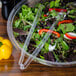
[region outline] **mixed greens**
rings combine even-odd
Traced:
[[[32,53],[34,50],[40,43],[47,31],[48,32],[53,34],[49,37],[49,38],[47,42],[46,42],[44,46],[41,50],[38,56],[39,58],[55,62],[63,62],[76,61],[76,8],[71,8],[69,4],[65,4],[67,5],[63,6],[61,0],[56,0],[54,1],[49,2],[51,3],[47,2],[42,4],[44,7],[42,11],[41,15],[38,22],[31,39],[29,46],[27,50],[27,52]],[[23,5],[20,10],[17,14],[14,20],[13,29],[13,33],[20,46],[23,47],[24,42],[28,34],[33,22],[38,10],[39,5],[41,5],[40,3],[36,5],[35,8],[27,6],[28,5]],[[61,19],[55,27],[54,30],[49,30],[49,29],[54,22],[58,19],[59,19],[58,15],[60,12],[64,14],[65,15],[66,15],[65,19]],[[66,13],[67,13],[68,13],[67,16]]]

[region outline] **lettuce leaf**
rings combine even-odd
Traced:
[[[72,23],[67,23],[69,24],[60,24],[57,30],[57,31],[62,30],[63,33],[71,32],[74,31],[75,27]]]

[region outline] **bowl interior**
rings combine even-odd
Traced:
[[[31,7],[35,7],[33,6],[38,2],[42,2],[42,3],[47,1],[51,1],[49,0],[36,0],[36,2],[34,2],[34,0],[31,2],[30,0],[26,1],[28,2],[22,1],[14,7],[11,13],[10,14],[10,15],[8,19],[7,26],[7,30],[9,37],[11,41],[18,50],[19,48],[22,52],[22,49],[16,40],[13,34],[13,23],[16,15],[19,11],[22,5],[24,4],[25,6],[25,4]],[[65,66],[63,67],[74,66],[76,63],[76,61],[70,62],[62,62],[64,63],[60,62],[55,62],[39,59],[41,58],[35,57],[34,58],[35,61],[45,65],[52,66],[56,66],[60,67]],[[30,54],[29,53],[25,51],[25,53],[28,57]],[[66,1],[63,2],[68,3]],[[76,4],[73,5],[76,6]],[[75,1],[76,0],[74,0],[74,1]]]

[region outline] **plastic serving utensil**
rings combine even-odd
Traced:
[[[29,33],[26,39],[23,47],[21,51],[21,56],[19,62],[20,67],[21,66],[23,62],[24,58],[25,52],[26,51],[29,44],[30,40],[35,28],[38,21],[40,17],[43,7],[43,5],[40,5],[38,10],[37,13],[37,14],[34,20],[32,25],[31,26],[30,32]]]
[[[22,70],[27,68],[34,58],[38,55],[40,51],[43,47],[45,43],[48,39],[50,37],[51,33],[47,32],[46,34],[40,43],[30,56],[28,58],[23,65],[21,62],[20,66],[20,70],[21,68]],[[64,16],[62,12],[60,12],[58,16],[59,17],[60,17],[58,20],[53,23],[49,30],[53,30],[55,26],[59,21],[62,17],[64,19],[65,18],[67,14],[65,15]],[[22,53],[23,55],[24,58],[24,55],[25,53],[24,52]],[[23,58],[23,60],[25,59]],[[25,45],[24,44],[24,46],[25,46]],[[24,49],[23,48],[23,50],[24,50]]]

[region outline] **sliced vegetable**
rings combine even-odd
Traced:
[[[45,15],[44,13],[44,17],[47,17],[46,13]]]
[[[64,33],[64,38],[69,40],[73,40],[69,38],[68,38]]]
[[[60,34],[58,32],[46,29],[40,29],[39,31],[39,35],[40,35],[44,32],[49,32],[57,35],[57,37],[60,37]]]
[[[68,32],[70,33],[66,33],[65,36],[70,39],[76,39],[76,33]]]
[[[67,10],[65,9],[53,8],[49,8],[49,11],[56,10],[54,11],[61,12],[67,12]]]
[[[64,21],[60,21],[58,24],[59,27],[60,24],[67,23],[73,23],[75,21],[71,20],[62,20]]]
[[[51,46],[53,45],[49,45],[49,51],[53,51],[55,49],[56,45],[55,43],[55,45]]]

